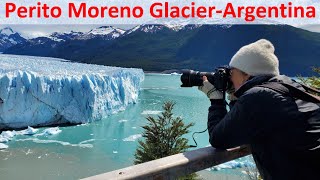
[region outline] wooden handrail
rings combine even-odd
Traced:
[[[193,173],[210,167],[245,156],[251,153],[249,148],[245,147],[240,147],[227,150],[219,150],[211,147],[207,147],[174,155],[159,159],[136,165],[113,171],[89,177],[88,177],[83,180],[102,180],[119,179],[117,180],[126,179],[158,179],[156,180],[172,179]]]

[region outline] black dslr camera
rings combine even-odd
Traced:
[[[232,83],[230,77],[230,68],[228,67],[218,67],[215,72],[202,72],[190,70],[184,70],[182,71],[183,73],[181,77],[181,81],[182,83],[181,87],[204,86],[203,85],[203,81],[202,76],[206,76],[208,80],[211,84],[213,84],[216,89],[224,92],[228,90],[232,87]]]

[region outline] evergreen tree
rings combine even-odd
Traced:
[[[189,132],[189,128],[194,125],[194,123],[184,124],[182,117],[174,117],[172,111],[175,104],[172,102],[165,102],[163,106],[163,112],[156,118],[149,116],[146,118],[148,122],[147,125],[143,126],[144,131],[142,136],[144,137],[144,141],[138,140],[139,145],[135,154],[135,159],[134,163],[137,164],[157,159],[176,154],[184,152],[189,148],[188,139],[181,137]],[[182,178],[185,179],[192,179],[196,177],[195,174],[192,174]]]
[[[305,84],[308,85],[317,89],[320,89],[320,67],[314,67],[311,69],[319,75],[310,77],[306,78],[302,78],[300,75],[299,79]],[[320,94],[316,94],[319,95],[320,97]]]

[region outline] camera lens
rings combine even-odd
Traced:
[[[215,72],[204,72],[189,70],[182,70],[183,75],[182,73],[181,80],[182,84],[181,87],[186,87],[201,86],[203,85],[203,81],[202,76],[206,76],[208,80],[211,84],[213,84],[216,89],[221,91],[225,91],[231,88],[232,84],[230,76],[230,68],[225,66],[224,67],[220,67],[215,70]]]
[[[213,80],[214,76],[213,78],[214,73],[202,72],[190,70],[183,70],[182,73],[181,80],[182,84],[181,87],[186,87],[201,86],[203,85],[203,81],[202,77],[204,76],[208,76],[207,77],[210,82],[211,78]]]

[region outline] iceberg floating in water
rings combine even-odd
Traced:
[[[132,135],[128,137],[123,139],[123,141],[132,141],[132,142],[139,138],[143,137],[142,136],[141,134],[134,134],[136,135]]]
[[[174,72],[170,74],[173,75],[178,75],[178,76],[182,75],[182,74]]]
[[[24,135],[33,135],[37,133],[38,131],[38,129],[33,128],[29,126],[28,127],[28,128],[24,130],[20,131],[19,130],[19,134]]]
[[[2,143],[0,143],[0,149],[4,149],[8,148],[8,145],[6,145]]]
[[[11,140],[12,140],[13,137],[16,136],[17,132],[16,134],[16,131],[12,130],[14,131],[3,131],[0,135],[0,142],[7,142]]]
[[[55,128],[49,128],[45,129],[42,133],[34,135],[37,136],[47,136],[54,135],[58,134],[62,132],[62,130],[61,130],[57,127],[53,127]]]
[[[29,126],[28,127],[28,128],[24,130],[18,131],[13,130],[11,131],[3,131],[0,135],[0,143],[6,143],[12,140],[15,136],[20,135],[26,135],[33,136],[31,135],[38,136],[42,136],[55,135],[63,131],[61,130],[57,127],[44,129],[42,133],[36,134],[38,131],[38,129],[33,128]]]
[[[144,111],[140,114],[145,115],[156,115],[161,113],[163,111],[154,111],[150,110],[146,110]]]
[[[0,143],[6,143],[10,140],[8,138],[4,137],[3,138],[1,134],[0,136]]]
[[[0,106],[0,129],[7,128],[21,128],[29,126],[34,126],[55,125],[65,123],[83,123],[95,121],[114,113],[125,109],[126,106],[137,101],[139,91],[141,83],[144,79],[144,73],[141,69],[110,67],[69,62],[63,59],[10,55],[0,55],[0,98],[4,101]]]
[[[31,136],[31,138],[22,139],[14,140],[17,141],[32,141],[36,143],[56,143],[67,146],[72,146],[76,147],[76,146],[80,147],[91,148],[94,146],[91,144],[86,144],[89,142],[95,141],[95,139],[91,139],[83,141],[78,144],[72,144],[68,142],[53,140],[42,140],[37,138],[33,138],[33,137],[46,136],[54,135],[58,134],[62,132],[63,131],[58,128],[60,127],[47,128],[42,131],[43,132],[36,134],[40,130],[29,127],[27,129],[19,131],[14,131],[16,130],[10,131],[3,131],[0,135],[0,149],[4,149],[10,147],[7,145],[2,143],[6,143],[12,140],[16,136],[22,135],[26,135]]]

